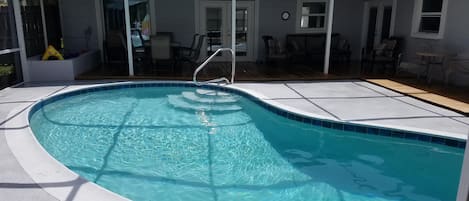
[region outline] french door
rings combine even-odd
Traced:
[[[365,16],[367,16],[367,20],[368,24],[366,32],[366,50],[371,51],[375,47],[381,44],[382,40],[388,38],[391,34],[392,25],[393,9],[393,0],[372,0],[365,3]]]
[[[206,35],[206,41],[202,48],[201,55],[203,59],[213,54],[217,50],[221,48],[231,48],[231,1],[200,1],[199,6],[199,33],[205,35]],[[240,2],[238,0],[236,11],[236,55],[238,61],[254,61],[254,23],[255,15],[254,2],[250,1]],[[231,56],[229,52],[223,52],[214,59],[216,61],[229,61]]]

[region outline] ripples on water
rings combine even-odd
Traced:
[[[362,201],[375,200],[455,200],[463,154],[462,150],[433,144],[312,127],[277,116],[240,97],[238,103],[243,109],[235,112],[188,111],[175,108],[168,103],[167,95],[193,90],[186,88],[138,88],[103,91],[71,97],[47,105],[32,116],[31,126],[39,141],[54,157],[85,178],[119,194],[134,200],[269,200],[290,200],[294,201],[311,200],[358,200]]]

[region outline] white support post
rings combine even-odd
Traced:
[[[236,62],[236,4],[237,6],[236,0],[232,0],[232,17],[231,36],[232,34],[231,41],[231,47],[233,56],[232,57],[232,69],[235,70]],[[231,83],[233,84],[234,82],[235,72],[232,72]]]
[[[129,0],[124,0],[124,4],[125,20],[126,35],[127,41],[127,48],[128,60],[129,76],[134,76],[133,59],[132,47],[131,34],[130,14]]]
[[[28,82],[30,81],[29,68],[27,60],[26,50],[25,46],[24,35],[22,20],[21,11],[20,1],[12,1],[13,5],[16,24],[16,30],[17,34],[18,44],[20,51],[21,66],[22,68],[23,80],[24,82]]]
[[[457,198],[457,201],[465,201],[469,200],[469,143],[466,142],[466,146],[465,151],[463,165],[461,172],[459,187]]]
[[[149,35],[156,35],[157,30],[156,27],[156,20],[157,22],[156,13],[156,1],[154,0],[150,0],[149,3],[150,20],[151,28],[151,34]],[[199,4],[194,4],[197,5]]]
[[[325,57],[323,73],[327,75],[329,72],[330,59],[332,32],[333,19],[334,5],[334,0],[329,0],[328,16],[327,21],[327,29],[326,38]]]
[[[45,48],[46,50],[49,44],[48,40],[47,25],[45,14],[44,0],[40,0],[41,17],[43,27],[43,31],[44,39]]]

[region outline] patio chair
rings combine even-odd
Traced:
[[[176,62],[180,62],[181,64],[188,63],[193,67],[197,67],[196,66],[198,63],[202,47],[204,43],[206,36],[204,35],[198,35],[196,42],[196,43],[192,49],[188,50],[187,49],[187,53],[180,55],[176,58]]]
[[[445,76],[445,80],[444,78],[445,85],[448,85],[451,77],[452,75],[457,74],[460,76],[462,75],[467,76],[469,77],[469,52],[465,52],[467,53],[460,54],[456,57],[452,59],[450,59],[449,63],[446,67]]]
[[[191,51],[196,48],[198,40],[200,36],[200,35],[196,33],[196,34],[193,35],[193,37],[191,45],[188,47],[180,46],[182,47],[176,47],[175,50],[175,58],[177,58],[185,56],[191,56],[189,55],[193,52]]]
[[[287,35],[287,39],[286,46],[287,50],[286,52],[288,61],[291,63],[307,63],[307,59],[305,58],[307,54],[305,45],[298,40],[294,37],[288,37]]]
[[[410,59],[410,61],[404,62],[402,62],[402,58],[403,56],[401,52],[399,55],[398,53],[398,58],[396,70],[395,75],[402,74],[400,73],[404,72],[416,75],[418,80],[419,79],[427,74],[426,73],[427,69],[425,62],[424,64],[422,61],[415,58],[414,59]]]
[[[348,40],[342,38],[341,39],[339,35],[334,36],[336,37],[332,37],[331,46],[331,60],[336,62],[350,64],[351,56],[350,44],[349,44]]]
[[[380,45],[372,50],[368,54],[363,47],[362,51],[362,55],[361,66],[362,71],[369,71],[374,72],[376,63],[382,66],[385,72],[387,66],[391,66],[391,68],[395,71],[397,67],[398,56],[400,52],[400,38],[393,37],[388,39],[384,39]]]
[[[147,52],[148,52],[145,47],[145,41],[140,30],[133,28],[135,29],[131,29],[131,33],[132,49],[133,54],[135,62],[140,63],[144,63],[145,59],[147,56]]]
[[[172,35],[171,33],[161,33],[161,32],[154,36],[151,36],[151,57],[153,66],[159,67],[159,64],[161,64],[161,62],[169,63],[169,65],[168,65],[171,69],[171,71],[174,70],[174,61],[172,55],[171,47]]]
[[[264,41],[265,47],[265,63],[268,64],[286,60],[287,59],[287,55],[282,47],[281,43],[277,40],[272,37],[272,36],[265,35],[261,37]]]

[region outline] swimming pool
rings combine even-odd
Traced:
[[[357,126],[302,117],[265,104],[244,93],[228,93],[236,91],[213,87],[202,89],[189,84],[146,84],[120,85],[83,90],[50,98],[36,105],[30,114],[30,125],[38,140],[49,153],[69,168],[83,177],[125,197],[135,200],[361,200],[455,200],[463,153],[460,142],[413,133]]]

